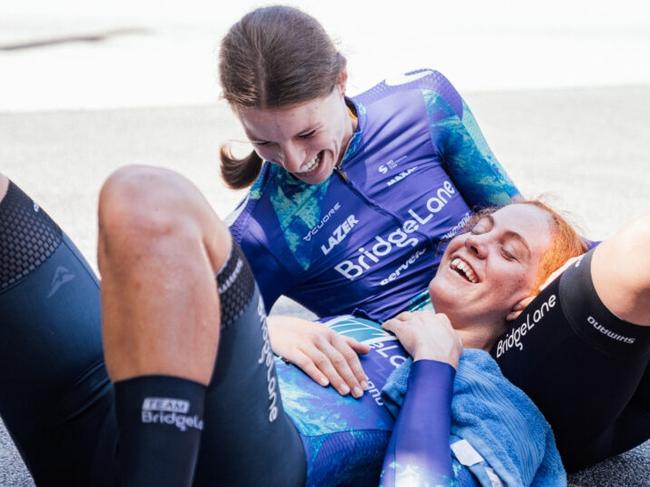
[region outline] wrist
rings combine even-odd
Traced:
[[[441,354],[439,351],[429,350],[416,350],[413,354],[413,361],[428,360],[440,362],[450,365],[455,369],[457,369],[460,357],[460,353],[453,352],[445,354]]]

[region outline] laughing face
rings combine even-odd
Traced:
[[[474,325],[503,324],[507,315],[522,301],[536,292],[535,286],[541,262],[545,252],[551,245],[552,221],[548,213],[536,206],[524,204],[512,204],[480,218],[469,232],[456,236],[448,245],[437,272],[428,288],[436,311],[447,314],[455,327],[462,328]]]
[[[309,184],[317,184],[326,180],[340,161],[355,128],[355,122],[350,118],[344,97],[344,83],[339,83],[329,95],[286,107],[258,109],[249,108],[239,109],[238,114],[247,136],[261,158],[278,164],[301,180]]]

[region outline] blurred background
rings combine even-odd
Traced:
[[[582,0],[533,2],[499,0],[367,2],[309,0],[293,4],[316,16],[338,42],[350,65],[350,93],[362,90],[388,75],[421,66],[430,66],[446,73],[463,92],[580,87],[650,83],[650,23],[645,2],[623,0],[613,3]],[[262,3],[249,1],[227,2],[200,0],[60,0],[53,2],[42,0],[4,0],[0,9],[0,69],[2,84],[0,111],[20,111],[142,107],[215,103],[218,99],[215,59],[217,44],[230,25],[244,13]]]
[[[562,208],[571,209],[586,232],[599,239],[611,232],[621,217],[614,211],[604,212],[591,221],[587,216],[600,201],[604,189],[640,196],[646,189],[650,118],[645,87],[650,86],[650,13],[644,2],[622,0],[618,2],[570,1],[521,2],[503,0],[364,2],[306,0],[295,5],[319,18],[349,60],[349,94],[359,93],[388,76],[427,66],[442,71],[468,100],[495,153],[526,193],[550,192]],[[0,7],[0,169],[21,184],[71,233],[89,259],[94,262],[96,196],[102,180],[116,167],[132,162],[169,166],[186,174],[203,190],[221,216],[226,216],[243,194],[225,189],[219,180],[217,154],[219,143],[234,141],[237,152],[249,149],[233,115],[220,97],[216,68],[218,42],[233,22],[260,3],[195,0],[58,0],[4,0]],[[607,209],[633,210],[632,215],[649,210],[614,199]],[[624,160],[631,165],[625,172],[615,165]],[[619,136],[616,140],[604,139],[603,134]]]

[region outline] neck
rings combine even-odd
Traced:
[[[481,349],[486,351],[490,351],[497,339],[505,330],[504,325],[473,325],[455,328],[458,335],[462,338],[464,348],[470,348]]]
[[[345,113],[346,121],[349,120],[350,123],[346,132],[344,136],[343,143],[344,148],[340,155],[337,164],[339,168],[348,149],[352,139],[353,134],[357,127],[358,123],[357,117],[349,106],[346,105],[346,109]]]

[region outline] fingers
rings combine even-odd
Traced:
[[[324,351],[317,349],[312,350],[311,353],[315,366],[327,377],[331,385],[342,395],[346,395],[353,392],[353,395],[362,395],[362,391],[358,390],[359,386],[348,366],[346,370],[344,357],[330,345],[325,347]],[[352,382],[353,386],[348,385],[348,382]]]
[[[403,322],[402,321],[397,319],[398,318],[392,318],[392,319],[385,321],[382,325],[383,328],[397,335],[397,329],[401,326]]]
[[[367,378],[362,368],[357,354],[345,340],[341,339],[337,336],[333,339],[338,347],[324,339],[292,357],[292,362],[300,368],[315,381],[324,387],[331,384],[341,395],[351,394],[354,398],[359,398],[363,395],[363,391],[368,387]]]
[[[327,370],[326,374],[330,379],[333,386],[343,395],[350,393],[357,398],[363,396],[364,384],[366,377],[363,371],[357,354],[348,344],[337,335],[333,339],[331,343],[325,343],[321,344],[321,350],[328,358]]]
[[[351,337],[341,336],[342,339],[358,354],[367,354],[370,350],[370,346],[364,343],[358,341]]]
[[[304,353],[300,352],[292,361],[292,362],[316,382],[322,386],[327,387],[330,383],[330,381],[316,365],[312,359]]]
[[[523,299],[517,303],[507,315],[506,318],[507,321],[512,321],[518,318],[526,307],[534,300],[536,296],[530,296]]]
[[[342,353],[348,365],[362,390],[368,389],[367,377],[361,365],[361,362],[358,356],[359,353],[365,354],[369,352],[370,348],[367,344],[361,343],[349,337],[343,337],[339,336],[346,346],[341,353]]]

